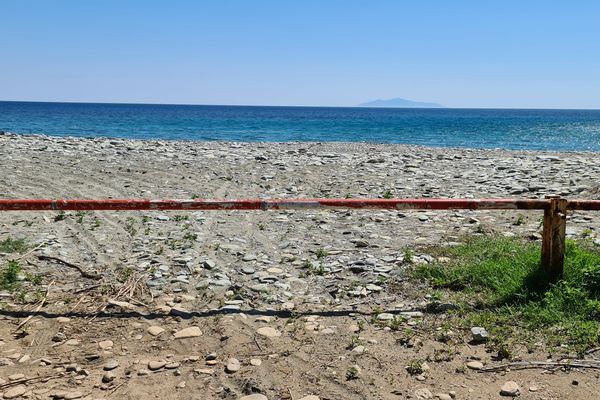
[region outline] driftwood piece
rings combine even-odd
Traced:
[[[56,257],[44,255],[37,255],[38,260],[53,261],[59,263],[66,266],[78,270],[82,277],[90,279],[98,280],[102,278],[100,275],[95,274],[85,271],[81,267],[77,265]]]

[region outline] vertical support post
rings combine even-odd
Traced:
[[[550,281],[556,281],[562,276],[564,267],[565,240],[566,230],[567,199],[556,197],[550,197],[550,207],[544,211],[541,263],[541,267]]]

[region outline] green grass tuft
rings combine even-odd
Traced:
[[[11,259],[5,267],[0,270],[0,289],[5,290],[13,290],[19,285],[18,276],[22,271],[20,264],[16,261],[12,260]]]
[[[4,240],[0,242],[0,252],[7,253],[15,253],[13,252],[24,253],[28,249],[28,245],[24,239],[13,239],[9,237]]]
[[[600,344],[600,249],[587,241],[567,241],[564,276],[558,283],[550,283],[540,270],[540,245],[522,242],[515,239],[484,236],[469,239],[462,245],[441,250],[442,255],[450,257],[452,261],[446,264],[421,265],[415,268],[416,276],[427,280],[437,289],[446,290],[462,307],[460,314],[467,324],[484,326],[499,337],[543,338],[552,347],[566,345],[579,354]]]

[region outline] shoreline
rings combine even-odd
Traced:
[[[163,139],[131,138],[103,136],[87,136],[57,135],[41,133],[20,133],[5,131],[0,131],[0,136],[30,138],[36,138],[44,140],[58,140],[62,139],[86,141],[123,141],[172,144],[186,145],[184,144],[194,144],[198,145],[220,143],[218,144],[247,145],[277,145],[281,146],[290,145],[306,145],[313,146],[317,145],[344,146],[355,146],[357,145],[407,148],[413,150],[428,150],[426,149],[441,151],[445,150],[452,151],[496,152],[532,154],[538,153],[563,154],[600,156],[600,151],[588,150],[538,150],[518,149],[475,147],[429,146],[412,144],[360,141],[262,141],[258,140],[254,141],[204,140]]]

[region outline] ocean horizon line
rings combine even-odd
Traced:
[[[600,111],[600,108],[563,108],[541,107],[457,107],[450,106],[436,107],[384,107],[368,106],[314,105],[292,105],[244,104],[213,104],[191,103],[164,103],[142,102],[106,102],[84,101],[56,101],[34,100],[0,100],[0,103],[24,103],[47,104],[73,104],[80,105],[84,104],[95,105],[128,105],[155,106],[216,107],[253,107],[276,108],[329,108],[352,109],[369,109],[400,110],[404,109],[411,110],[505,110],[558,111]]]

